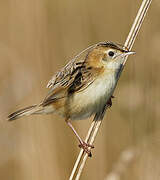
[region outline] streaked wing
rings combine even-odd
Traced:
[[[90,67],[86,61],[86,60],[88,53],[97,45],[95,45],[86,49],[79,54],[66,65],[65,67],[55,74],[49,82],[47,86],[48,88],[49,86],[50,90],[47,96],[44,100],[42,104],[44,106],[49,104],[58,99],[68,96],[69,93],[78,92],[83,90],[87,87],[94,81],[97,76],[96,69]]]

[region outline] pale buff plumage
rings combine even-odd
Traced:
[[[84,119],[89,117],[94,114],[101,112],[111,96],[116,85],[118,75],[121,63],[122,63],[124,58],[120,55],[129,52],[124,47],[110,42],[102,42],[89,47],[83,51],[74,58],[63,68],[52,77],[47,86],[50,90],[48,94],[44,100],[38,105],[31,106],[23,109],[11,114],[9,117],[9,120],[13,120],[25,115],[36,114],[46,114],[55,112],[61,115],[66,118],[74,120],[75,119]],[[112,49],[117,57],[109,57],[107,53]]]

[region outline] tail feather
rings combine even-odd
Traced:
[[[27,107],[19,110],[13,113],[8,116],[8,121],[16,120],[17,119],[23,116],[27,116],[35,113],[43,109],[42,108],[42,107],[38,105],[33,105],[28,107]]]

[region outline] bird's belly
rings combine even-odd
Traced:
[[[108,100],[111,96],[115,87],[116,82],[114,76],[113,78],[112,76],[107,78],[101,79],[103,78],[95,80],[93,83],[84,90],[80,92],[74,94],[72,101],[71,99],[70,108],[70,119],[74,120],[79,119],[83,119],[87,118],[96,113],[102,111],[103,107],[104,107]]]

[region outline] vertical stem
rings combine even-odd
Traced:
[[[147,12],[152,1],[153,0],[143,0],[138,12],[135,19],[128,36],[125,42],[125,47],[127,47],[130,51],[134,43],[138,33],[140,29]],[[75,179],[75,180],[79,180],[84,167],[88,156],[86,153],[84,154],[83,150],[81,150],[78,157],[73,169],[70,177],[69,180],[73,180],[74,176],[76,176]],[[85,143],[86,142],[90,142],[90,144],[94,144],[93,143],[97,134],[102,121],[93,121],[91,125],[87,135]],[[123,68],[125,64],[126,64],[127,58],[128,57],[126,57],[123,63]],[[75,175],[75,174],[77,170],[77,175]],[[122,71],[123,69],[122,67]]]

